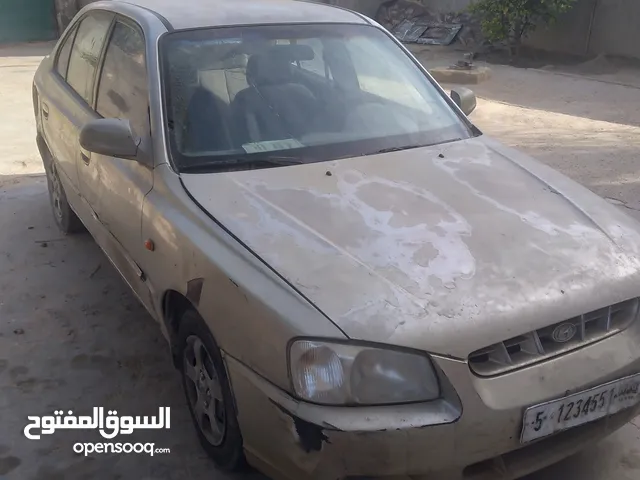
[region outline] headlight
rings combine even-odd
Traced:
[[[334,405],[379,405],[427,401],[437,399],[440,395],[439,382],[430,359],[425,355],[368,346],[344,344],[310,340],[297,340],[291,344],[289,352],[290,372],[295,392],[299,398],[316,403]]]

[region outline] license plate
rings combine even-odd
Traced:
[[[640,374],[608,383],[604,385],[557,400],[534,406],[527,409],[524,415],[521,443],[526,443],[568,429],[600,419],[636,405],[640,402]]]

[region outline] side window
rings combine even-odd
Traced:
[[[103,45],[112,20],[112,15],[105,12],[96,12],[89,15],[82,20],[79,26],[70,56],[67,75],[67,83],[91,106],[95,72],[97,68],[101,51]]]
[[[149,133],[148,108],[148,93],[144,38],[139,30],[121,22],[116,22],[110,42],[107,48],[99,85],[96,109],[99,114],[106,118],[115,118],[128,119],[137,135],[144,136]]]
[[[71,50],[75,36],[77,32],[77,28],[74,28],[67,36],[64,41],[64,43],[59,50],[56,67],[57,72],[63,77],[61,78],[66,78],[69,62]]]

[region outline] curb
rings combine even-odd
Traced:
[[[439,83],[464,84],[478,84],[490,79],[492,75],[491,69],[483,66],[477,66],[469,70],[460,70],[447,67],[437,67],[429,70],[429,72],[435,80]]]

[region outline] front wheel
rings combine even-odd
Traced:
[[[195,428],[202,447],[220,468],[227,471],[236,471],[244,467],[245,463],[241,434],[237,420],[232,393],[226,373],[221,353],[203,319],[194,310],[188,310],[182,317],[179,331],[180,361],[183,387]]]

